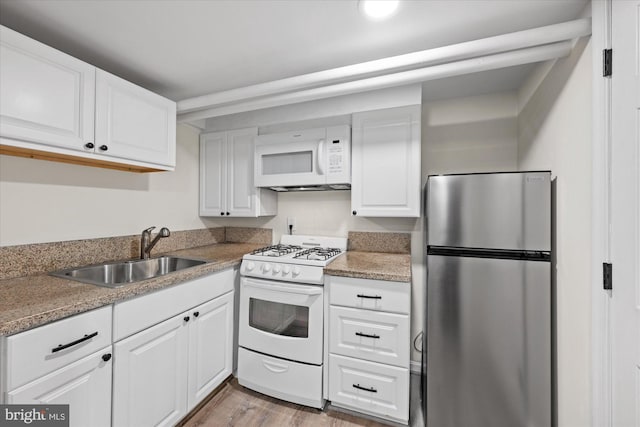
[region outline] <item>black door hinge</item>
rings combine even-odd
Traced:
[[[612,290],[612,264],[610,263],[603,263],[603,288],[606,290]]]
[[[603,77],[611,77],[612,75],[612,49],[604,49],[603,52]]]

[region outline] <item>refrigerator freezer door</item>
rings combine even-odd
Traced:
[[[428,262],[426,365],[426,413],[427,427],[447,427],[470,426],[478,427],[551,426],[551,385],[550,262],[544,262],[429,255]]]
[[[437,246],[538,251],[550,251],[551,197],[550,172],[524,172],[522,173],[504,173],[436,176],[428,177],[427,189],[428,245]]]

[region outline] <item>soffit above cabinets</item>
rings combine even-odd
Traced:
[[[365,20],[359,13],[356,0],[326,1],[225,0],[207,1],[188,0],[112,1],[86,0],[22,0],[0,2],[0,23],[171,99],[178,100],[364,62],[577,19],[590,2],[586,0],[493,0],[403,1],[391,20],[376,23]]]

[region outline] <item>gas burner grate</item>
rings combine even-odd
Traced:
[[[315,260],[327,260],[335,256],[339,255],[342,251],[337,248],[324,248],[316,247],[304,250],[294,255],[294,258],[300,259]]]
[[[299,246],[293,245],[277,244],[257,249],[251,252],[252,255],[261,255],[265,256],[278,257],[295,252],[302,250],[303,248]]]

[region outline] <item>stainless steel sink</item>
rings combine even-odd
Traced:
[[[186,258],[166,256],[156,258],[116,262],[62,270],[49,273],[54,276],[91,284],[101,286],[114,288],[167,274],[173,272],[200,265],[206,263],[207,261]]]

